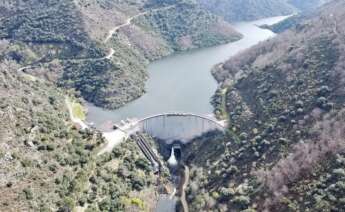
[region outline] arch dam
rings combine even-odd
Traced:
[[[116,126],[120,129],[124,131],[128,134],[133,134],[137,132],[141,132],[146,133],[153,137],[163,140],[169,144],[170,144],[177,140],[183,143],[186,143],[191,140],[197,137],[209,132],[218,130],[219,131],[224,132],[226,125],[225,123],[208,117],[189,113],[165,113],[163,114],[159,114],[147,117],[136,121],[130,122],[127,124],[123,123],[124,126]]]

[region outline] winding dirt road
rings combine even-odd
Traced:
[[[103,132],[103,135],[106,139],[108,141],[106,145],[99,151],[98,156],[106,152],[110,152],[114,147],[126,139],[129,136],[121,130],[115,130],[111,132]],[[121,28],[130,25],[134,19],[147,14],[154,12],[167,10],[176,6],[175,5],[171,5],[165,7],[154,9],[139,13],[133,16],[128,18],[125,23],[122,24],[115,27],[109,31],[108,35],[103,42],[105,43]],[[72,104],[67,96],[65,102],[67,106],[70,116],[72,122],[79,125],[83,129],[89,128],[87,124],[73,115],[73,111]],[[88,61],[92,60],[94,61],[106,59],[110,60],[113,56],[115,52],[114,48],[110,48],[109,53],[105,56],[97,58],[90,58],[68,59],[64,59],[59,61]],[[26,69],[34,68],[40,64],[48,64],[53,61],[48,62],[28,65],[17,69],[17,72],[21,74],[31,76],[34,80],[36,77],[26,73],[25,72]]]
[[[127,26],[131,24],[132,20],[142,15],[144,15],[148,13],[148,11],[144,12],[143,12],[131,17],[127,19],[125,23],[117,26],[112,29],[109,31],[107,36],[104,41],[104,43],[108,43],[107,42],[117,31],[118,30],[123,27]]]
[[[119,29],[128,25],[130,25],[133,20],[138,17],[154,12],[160,11],[167,10],[176,6],[177,5],[172,5],[170,6],[164,7],[150,10],[143,12],[142,12],[127,19],[126,23],[119,25],[115,27],[111,30],[109,31],[108,35],[103,42],[106,43],[117,31]],[[58,59],[56,60],[65,61],[85,61],[92,60],[94,61],[106,59],[111,59],[113,56],[115,52],[116,51],[112,48],[110,48],[109,51],[109,53],[105,56],[97,58],[89,58],[69,59]],[[36,66],[34,65],[28,65],[17,69],[17,73],[18,72],[24,73],[24,70],[27,69],[33,68]],[[41,64],[48,64],[52,62],[53,61],[48,61],[50,62],[40,63]]]
[[[107,36],[103,42],[106,43],[107,43],[110,38],[121,28],[127,26],[131,24],[133,20],[141,16],[154,12],[167,10],[176,6],[177,5],[170,5],[165,7],[154,9],[139,13],[133,16],[128,18],[125,23],[122,24],[117,26],[110,30],[109,31]]]

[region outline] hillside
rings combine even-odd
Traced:
[[[283,0],[246,0],[242,1],[230,0],[219,0],[215,1],[205,0],[198,0],[199,3],[205,8],[220,16],[224,17],[224,19],[231,22],[246,21],[254,20],[266,17],[278,16],[283,15],[287,15],[293,13],[295,8]]]
[[[158,197],[156,182],[157,177],[152,171],[149,163],[134,142],[130,140],[117,147],[111,152],[98,156],[101,146],[105,141],[100,132],[92,130],[81,130],[71,121],[66,102],[67,96],[73,95],[55,87],[53,83],[42,80],[22,72],[15,71],[20,66],[13,61],[1,60],[0,71],[0,174],[1,178],[0,183],[0,211],[70,211],[78,209],[88,208],[84,211],[112,211],[127,210],[134,211],[151,210],[155,207]],[[9,44],[2,42],[0,46],[2,51]],[[165,176],[161,176],[159,180],[166,181]]]
[[[288,0],[288,3],[292,5],[301,11],[308,11],[313,10],[328,2],[332,1],[330,0],[307,0],[309,1],[301,0]]]
[[[201,9],[195,4],[182,1],[170,1],[168,5],[152,1],[116,1],[103,0],[99,1],[89,0],[71,1],[67,0],[59,1],[52,0],[44,1],[35,0],[31,1],[20,1],[16,3],[8,1],[0,2],[1,17],[0,22],[0,39],[10,40],[13,48],[6,57],[24,65],[32,65],[31,74],[36,74],[57,82],[60,87],[77,90],[83,98],[100,106],[110,108],[117,108],[143,94],[147,76],[146,69],[148,62],[179,51],[216,45],[241,39],[241,35],[233,30],[230,25],[219,18]],[[181,26],[194,26],[192,27],[179,27]]]
[[[344,162],[345,155],[344,128],[344,73],[345,23],[343,18],[345,14],[344,1],[337,1],[324,7],[319,13],[303,23],[299,27],[260,44],[215,67],[214,74],[222,86],[215,97],[214,102],[219,117],[226,117],[229,121],[229,128],[225,137],[210,138],[204,142],[197,142],[190,146],[187,152],[194,152],[185,158],[191,169],[191,181],[188,190],[191,211],[212,211],[216,209],[227,211],[338,211],[344,211],[344,186],[345,181]],[[200,154],[204,157],[194,157]]]
[[[148,62],[178,51],[230,42],[241,38],[240,34],[232,30],[230,25],[193,4],[175,2],[171,5],[149,4],[145,1],[69,1],[41,0],[24,1],[0,1],[0,165],[0,188],[1,192],[0,211],[70,211],[88,208],[84,211],[132,211],[153,210],[158,198],[158,191],[168,193],[165,187],[158,188],[156,182],[160,179],[167,186],[166,175],[158,177],[154,174],[144,156],[134,142],[130,140],[114,149],[111,153],[97,155],[105,141],[100,132],[93,130],[82,130],[71,121],[66,99],[71,99],[75,102],[83,101],[83,98],[102,106],[115,108],[140,96],[143,92],[144,84],[147,77],[146,68]],[[186,24],[194,28],[178,28],[182,24]],[[79,107],[78,114],[84,116]]]
[[[97,132],[81,132],[71,123],[65,101],[65,94],[60,90],[55,88],[51,83],[43,82],[28,75],[15,73],[19,65],[9,61],[1,61],[0,70],[0,140],[0,154],[1,174],[0,187],[1,192],[0,205],[1,211],[39,211],[56,210],[65,206],[72,207],[76,204],[87,181],[86,176],[93,162],[92,152],[103,140]]]
[[[207,0],[196,0],[201,6],[219,16],[224,17],[224,19],[230,22],[250,21],[268,17],[277,16],[288,15],[300,11],[310,11],[318,7],[327,2],[322,0],[270,0],[243,0],[239,1],[233,0],[219,0],[215,1]]]
[[[286,30],[291,28],[298,27],[300,23],[313,16],[315,16],[315,13],[318,13],[321,6],[331,1],[327,0],[323,1],[316,0],[314,1],[290,1],[291,3],[292,4],[296,6],[299,10],[299,12],[289,17],[282,21],[277,23],[270,26],[261,26],[263,27],[271,30],[276,33],[280,33]]]
[[[307,14],[303,13],[303,14],[300,13],[289,17],[282,21],[272,25],[264,25],[260,27],[268,29],[276,33],[281,33],[289,29],[299,26],[300,22],[301,23],[309,17],[307,16],[311,16],[311,14]]]

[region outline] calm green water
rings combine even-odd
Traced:
[[[98,128],[103,128],[111,122],[115,123],[128,118],[142,118],[156,114],[171,112],[181,112],[192,113],[200,115],[212,115],[213,109],[210,103],[211,98],[217,88],[217,84],[210,72],[211,68],[216,64],[224,61],[241,51],[269,38],[275,35],[271,31],[262,29],[256,26],[264,24],[273,24],[285,18],[286,17],[276,17],[250,22],[240,23],[234,24],[235,29],[245,35],[242,40],[232,43],[215,47],[192,51],[168,57],[152,63],[148,69],[150,77],[147,83],[147,93],[140,98],[117,110],[106,110],[92,105],[88,105],[88,112],[87,121],[93,123]]]

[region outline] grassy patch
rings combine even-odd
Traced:
[[[221,92],[221,97],[222,101],[220,111],[221,109],[221,113],[220,115],[221,119],[228,119],[229,116],[227,112],[226,105],[226,97],[228,89],[229,88],[224,88]]]
[[[35,82],[37,79],[37,78],[31,75],[27,74],[23,74],[23,77],[27,80]]]
[[[83,107],[80,103],[73,102],[72,105],[72,112],[74,117],[80,119],[80,120],[84,120],[86,119],[86,115]]]
[[[140,209],[144,209],[144,203],[141,199],[137,198],[131,198],[131,200],[130,200],[132,205],[134,205],[140,208]]]

